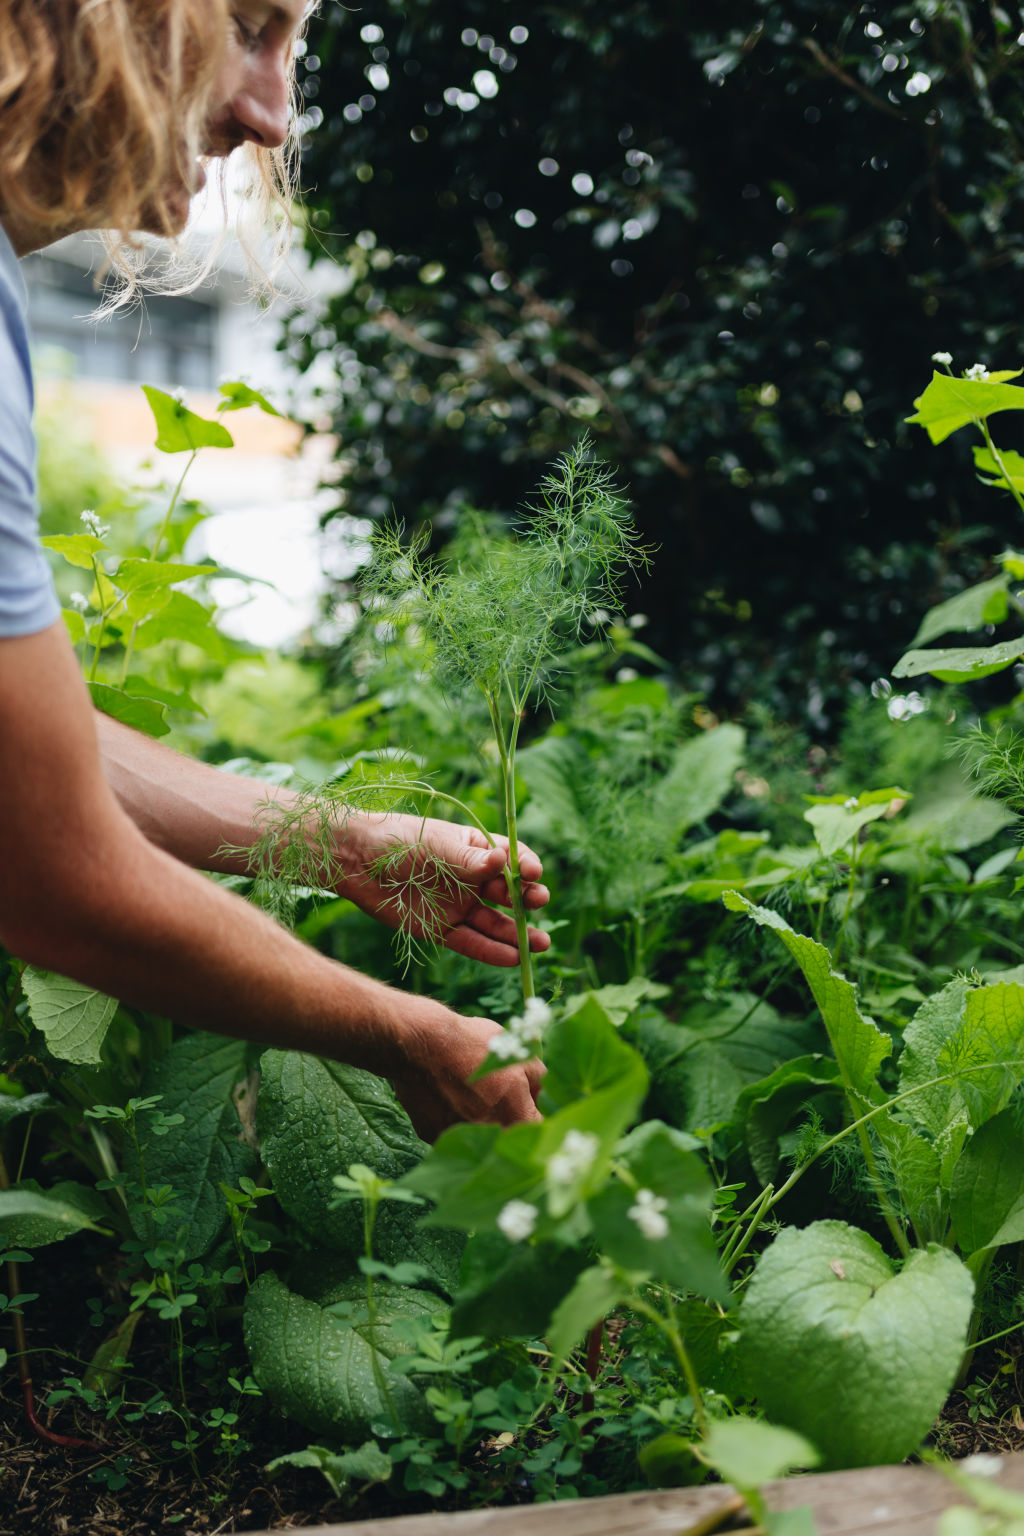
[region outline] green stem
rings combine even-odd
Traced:
[[[694,1409],[701,1437],[706,1438],[708,1431],[708,1420],[698,1380],[684,1342],[673,1317],[664,1315],[637,1296],[630,1298],[630,1305],[653,1323],[669,1341],[678,1361],[694,1403]]]
[[[513,721],[506,744],[497,701],[489,692],[487,698],[492,727],[501,768],[505,830],[508,839],[509,853],[505,874],[517,936],[520,964],[521,988],[524,1002],[535,995],[533,971],[529,945],[528,923],[523,899],[522,880],[519,860],[515,790],[515,753],[522,710],[513,708]]]
[[[722,1254],[722,1269],[729,1274],[745,1253],[771,1207],[774,1190],[772,1185],[768,1184],[754,1203],[746,1231],[741,1231],[739,1221]],[[740,1220],[746,1219],[746,1212]]]
[[[986,418],[975,418],[984,438],[986,445],[993,457],[1004,479],[1020,510],[1024,513],[1024,499],[1014,484],[1003,459],[992,438]]]

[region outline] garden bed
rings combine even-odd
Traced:
[[[460,1513],[429,1514],[324,1526],[310,1531],[309,1536],[458,1536],[547,1536],[557,1528],[558,1536],[709,1536],[709,1532],[752,1529],[742,1514],[732,1514],[739,1502],[725,1486],[615,1495],[582,1501]],[[775,1481],[765,1488],[768,1507],[775,1512],[810,1507],[820,1536],[929,1536],[940,1513],[964,1498],[947,1477],[930,1467],[900,1465],[803,1476]],[[998,1487],[1024,1493],[1024,1452],[999,1458]],[[726,1519],[710,1524],[718,1513]]]

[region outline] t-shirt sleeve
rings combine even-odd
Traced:
[[[36,447],[32,424],[32,395],[25,354],[24,327],[17,296],[0,275],[0,639],[26,635],[46,628],[61,615],[51,572],[39,542],[36,484]]]

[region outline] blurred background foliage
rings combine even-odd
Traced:
[[[730,715],[755,703],[821,738],[837,732],[848,702],[893,665],[927,607],[989,573],[988,558],[1022,536],[1009,503],[979,493],[964,443],[933,450],[901,423],[929,377],[932,351],[951,351],[955,367],[1018,364],[1017,291],[1022,264],[1022,9],[956,0],[861,6],[805,0],[537,3],[508,0],[375,0],[355,11],[330,3],[312,24],[302,72],[309,250],[346,268],[344,287],[320,312],[294,315],[285,344],[304,370],[326,353],[333,368],[315,374],[347,468],[340,516],[428,518],[438,543],[451,536],[461,504],[511,511],[549,463],[586,429],[631,487],[644,537],[660,547],[642,593],[650,644],[684,685]]]

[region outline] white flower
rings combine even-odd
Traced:
[[[81,592],[77,591],[70,594],[69,599],[69,604],[71,608],[84,615],[90,610],[90,603],[87,597]]]
[[[496,1219],[496,1224],[505,1237],[512,1243],[524,1241],[532,1235],[538,1218],[538,1209],[529,1203],[521,1200],[514,1199],[505,1204]]]
[[[553,1185],[571,1185],[586,1174],[600,1151],[600,1139],[592,1133],[570,1130],[566,1134],[558,1151],[550,1157],[547,1163],[547,1176]]]
[[[844,803],[844,808],[850,810],[858,808],[858,799],[855,797],[849,797]]]
[[[173,391],[173,398],[181,407],[187,407],[188,393],[182,386]]]
[[[528,1059],[530,1052],[513,1031],[501,1031],[493,1036],[489,1042],[489,1050],[491,1054],[502,1060],[521,1061]]]
[[[525,1002],[523,1016],[514,1018],[510,1022],[509,1027],[523,1045],[539,1044],[543,1039],[545,1029],[551,1022],[552,1012],[550,1007],[542,998],[532,997]]]
[[[950,366],[952,362],[952,354],[948,352],[937,352],[932,355],[932,361],[940,365]]]
[[[976,363],[966,370],[964,377],[969,380],[982,382],[989,380],[989,371],[985,366],[980,363]]]
[[[95,511],[90,509],[83,511],[80,515],[80,520],[88,533],[97,538],[102,539],[109,533],[109,526],[101,523]]]
[[[662,1239],[669,1233],[669,1223],[663,1212],[667,1209],[668,1201],[665,1197],[657,1196],[651,1190],[643,1188],[637,1191],[635,1202],[629,1209],[627,1213],[630,1219],[634,1221],[645,1238],[654,1241]]]

